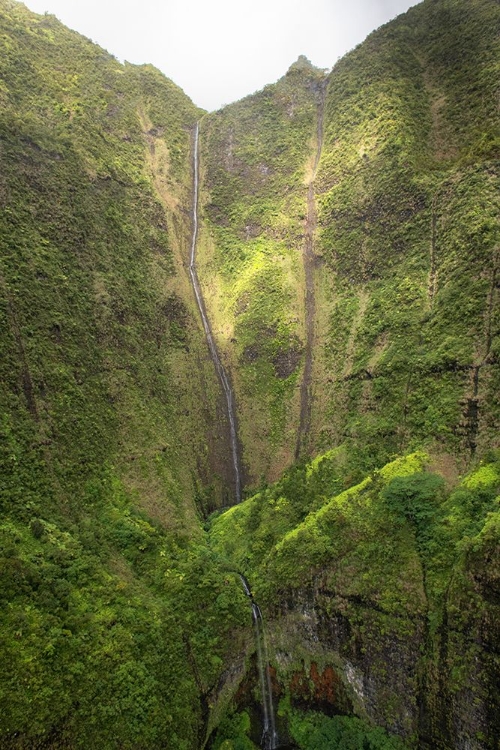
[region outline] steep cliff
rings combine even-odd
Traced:
[[[1,45],[0,77],[0,420],[0,600],[0,737],[4,748],[143,748],[247,750],[259,742],[259,680],[248,598],[236,571],[246,575],[264,613],[281,740],[306,750],[335,746],[380,750],[407,747],[492,750],[498,747],[499,721],[499,338],[499,4],[494,0],[427,0],[372,35],[327,73],[300,57],[279,82],[215,113],[205,114],[153,67],[125,65],[49,16],[35,16],[13,0],[0,0]],[[196,264],[211,329],[234,393],[248,499],[233,509],[233,478],[223,394],[210,358],[188,272],[192,228],[194,125],[200,121],[200,222]]]
[[[354,470],[370,470],[398,452],[432,442],[437,450],[460,456],[463,465],[497,440],[498,428],[498,177],[499,138],[498,97],[498,3],[488,0],[432,2],[428,0],[371,35],[366,42],[341,60],[327,77],[300,59],[279,83],[204,119],[206,251],[205,276],[211,310],[232,367],[241,418],[241,439],[251,481],[274,477],[291,461],[300,424],[300,388],[305,376],[310,379],[308,433],[302,442],[307,455],[349,441]],[[308,363],[308,306],[313,298],[312,363]]]
[[[354,715],[403,738],[408,747],[435,748],[497,748],[499,697],[497,679],[500,663],[498,629],[500,606],[498,583],[500,496],[500,462],[494,455],[458,483],[425,453],[414,453],[391,462],[356,485],[342,489],[345,478],[342,451],[335,450],[300,468],[291,469],[280,481],[214,520],[211,532],[212,548],[248,577],[256,597],[266,612],[275,694],[295,709],[321,711],[329,715]],[[322,746],[307,740],[307,731],[299,747],[313,750]]]
[[[317,112],[322,102],[325,75],[305,61],[298,61],[278,83],[204,118],[201,129],[204,228],[200,245],[200,273],[208,306],[220,347],[227,359],[235,388],[244,461],[250,485],[263,478],[277,478],[283,469],[294,461],[300,410],[300,374],[306,336],[305,278],[302,254],[307,203],[307,170],[311,170],[314,162]]]
[[[204,695],[217,680],[238,613],[237,585],[229,585],[204,545],[202,517],[206,509],[228,502],[230,494],[223,405],[187,276],[192,200],[191,129],[201,113],[180,90],[151,66],[123,66],[102,49],[64,27],[52,17],[31,15],[22,5],[2,0],[0,7],[1,41],[0,135],[1,139],[0,198],[0,416],[1,589],[0,730],[2,747],[160,747],[197,747],[208,709]]]

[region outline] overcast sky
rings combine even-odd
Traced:
[[[135,63],[151,62],[182,88],[201,107],[212,110],[250,94],[281,77],[300,54],[304,54],[319,68],[331,68],[337,59],[364,39],[369,32],[415,4],[418,0],[245,0],[97,0],[24,0],[32,11],[53,13],[66,25],[92,39],[120,59]]]

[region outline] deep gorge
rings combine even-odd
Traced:
[[[37,16],[13,0],[0,0],[1,43],[0,130],[0,582],[0,745],[13,750],[90,748],[250,750],[264,743],[309,750],[328,748],[496,750],[499,726],[499,289],[499,11],[496,0],[426,0],[369,36],[329,71],[318,70],[301,56],[278,82],[215,112],[205,113],[154,67],[123,64],[49,15]]]

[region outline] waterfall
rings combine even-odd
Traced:
[[[198,230],[199,165],[199,124],[197,123],[195,129],[193,156],[193,181],[192,236],[189,268],[189,272],[210,353],[226,399],[227,411],[230,428],[230,441],[234,474],[236,503],[241,502],[241,476],[235,413],[233,394],[229,379],[220,359],[207,316],[204,302],[198,278],[195,261]]]
[[[265,750],[276,750],[278,747],[278,734],[276,729],[274,708],[271,683],[267,645],[263,624],[263,620],[261,610],[253,598],[248,582],[243,575],[239,574],[245,592],[251,603],[257,653],[258,666],[260,685],[262,700],[263,722],[263,732],[261,742],[261,747]]]

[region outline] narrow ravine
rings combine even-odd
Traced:
[[[237,434],[235,410],[233,393],[229,379],[221,361],[210,327],[196,269],[196,251],[198,232],[199,167],[199,123],[195,125],[193,155],[193,189],[192,212],[192,236],[190,256],[189,271],[192,285],[201,317],[206,338],[210,353],[225,396],[230,432],[230,445],[234,475],[235,497],[235,504],[241,502],[241,467]]]
[[[311,424],[312,396],[311,388],[312,380],[312,369],[314,334],[314,327],[316,314],[314,266],[315,257],[314,252],[314,234],[317,223],[317,215],[315,197],[315,181],[323,144],[323,127],[325,95],[328,79],[325,79],[321,85],[320,96],[317,109],[317,144],[315,157],[310,180],[308,185],[307,206],[307,213],[305,226],[303,258],[305,285],[305,333],[306,333],[304,370],[300,390],[300,418],[295,451],[295,460],[299,459],[305,447]]]
[[[257,653],[258,668],[262,702],[263,731],[261,741],[261,747],[264,750],[276,750],[279,742],[275,719],[275,715],[269,665],[269,659],[262,615],[261,611],[258,605],[254,600],[248,581],[240,573],[240,578],[245,592],[251,603]]]

